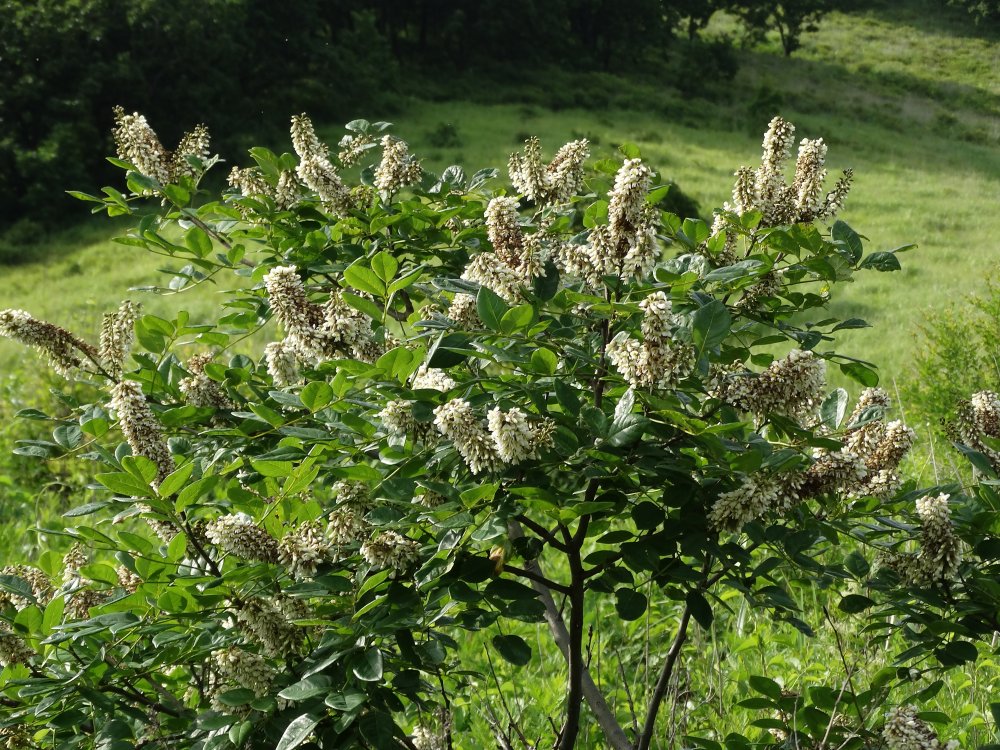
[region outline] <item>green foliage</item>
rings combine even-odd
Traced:
[[[929,317],[919,328],[917,349],[912,374],[901,382],[902,394],[908,410],[918,419],[939,429],[943,423],[953,418],[958,404],[977,391],[1000,390],[1000,281],[994,271],[985,279],[985,290],[981,293],[969,295],[965,300]]]
[[[851,9],[855,4],[855,0],[768,0],[764,2],[741,2],[737,0],[733,4],[732,10],[742,21],[748,35],[752,38],[758,39],[771,30],[777,31],[786,57],[801,47],[801,37],[803,33],[817,31],[820,20],[831,11]]]
[[[301,2],[282,7],[254,0],[184,0],[167,6],[152,0],[124,4],[110,0],[6,0],[0,34],[5,63],[0,72],[0,113],[5,127],[0,146],[0,225],[29,214],[48,223],[64,223],[77,207],[72,200],[51,201],[53,184],[73,185],[91,191],[114,175],[98,156],[111,148],[106,133],[112,106],[119,103],[167,123],[202,121],[226,136],[229,149],[246,144],[247,136],[273,132],[288,112],[306,108],[339,118],[360,101],[375,107],[387,101],[395,72],[394,62],[370,15],[333,3]],[[233,86],[239,81],[253,81],[253,95],[232,98]],[[175,143],[182,133],[169,127],[162,134],[167,142]],[[233,100],[224,108],[216,105],[223,98]],[[247,133],[247,122],[255,122],[253,134]]]
[[[545,649],[567,657],[557,724],[527,727],[563,748],[605,741],[615,748],[647,748],[658,727],[659,708],[687,639],[703,639],[735,604],[811,634],[796,587],[807,582],[832,591],[845,615],[870,616],[873,631],[899,626],[907,645],[900,664],[934,662],[936,671],[973,662],[995,628],[993,485],[894,492],[856,484],[858,471],[824,473],[846,445],[888,429],[879,399],[846,419],[846,395],[822,388],[823,361],[867,386],[878,382],[872,366],[837,353],[835,333],[866,324],[822,315],[833,290],[859,273],[885,270],[888,262],[843,221],[827,226],[766,220],[766,204],[722,213],[715,227],[656,208],[669,190],[626,144],[627,162],[585,173],[543,166],[511,177],[521,192],[541,195],[532,180],[566,179],[566,200],[514,203],[492,169],[469,175],[457,167],[416,180],[397,144],[365,152],[360,181],[343,197],[335,167],[296,122],[296,156],[254,148],[255,180],[220,194],[199,184],[203,167],[167,186],[123,163],[132,196],[108,188],[93,206],[138,220],[123,241],[186,264],[166,288],[231,279],[222,304],[199,322],[183,311],[108,319],[99,351],[79,342],[85,393],[66,397],[49,439],[22,443],[28,457],[75,455],[94,464],[93,498],[72,508],[64,536],[81,544],[69,556],[38,561],[52,589],[34,588],[23,570],[0,578],[4,599],[0,721],[46,747],[141,743],[154,747],[411,747],[425,730],[470,747],[460,730],[491,705],[467,699],[478,683],[458,659],[466,633],[487,633],[493,651],[513,669],[530,669]],[[749,674],[746,709],[769,712],[727,746],[770,742],[769,728],[805,739],[878,739],[884,701],[910,678],[893,672],[871,688],[844,687],[846,719],[833,721],[839,699],[822,685],[798,701],[766,674]],[[611,651],[584,638],[600,611],[627,628],[653,611],[664,615],[646,667],[660,676],[628,701],[646,720],[630,729],[624,704],[609,709],[598,685],[614,684]],[[20,326],[7,314],[5,332],[52,353],[62,334],[42,324]],[[273,339],[263,358],[234,352],[233,346],[254,333]],[[930,506],[945,518],[914,512],[914,502],[944,489],[953,495]],[[553,637],[524,638],[516,629],[545,622]],[[640,643],[608,644],[635,664]],[[373,126],[355,120],[349,134],[363,137]],[[492,719],[499,742],[514,730]],[[291,181],[294,167],[318,192]],[[135,330],[135,349],[127,360],[123,343]],[[843,539],[856,539],[859,549],[845,556]],[[714,748],[722,736],[690,740]]]
[[[977,24],[979,24],[996,29],[996,25],[1000,20],[1000,3],[995,0],[949,0],[949,4],[964,8],[975,20]]]

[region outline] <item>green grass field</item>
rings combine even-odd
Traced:
[[[737,53],[742,68],[734,80],[706,98],[680,96],[672,88],[591,75],[554,74],[518,101],[515,93],[490,91],[458,101],[404,101],[394,129],[433,170],[458,162],[468,170],[503,165],[525,135],[538,134],[548,155],[570,138],[588,137],[596,158],[612,156],[621,142],[636,142],[647,160],[699,202],[706,217],[728,197],[735,167],[758,162],[761,136],[771,115],[778,112],[798,125],[798,136],[827,139],[831,172],[853,166],[857,181],[842,218],[867,237],[870,251],[916,243],[918,248],[902,256],[904,270],[893,274],[870,273],[839,293],[836,313],[867,318],[875,328],[849,332],[841,351],[879,363],[887,387],[909,376],[917,327],[931,311],[951,306],[979,288],[986,270],[1000,261],[1000,39],[976,27],[953,8],[912,0],[849,15],[832,14],[789,61],[783,58],[775,41]],[[748,674],[788,674],[786,689],[842,681],[845,670],[831,627],[812,640],[747,613],[720,619],[717,632],[700,633],[688,654],[676,694],[678,711],[692,713],[690,732],[741,730],[758,715],[731,706],[745,694]],[[163,260],[108,241],[121,227],[95,216],[87,226],[47,239],[40,262],[5,268],[0,307],[22,308],[95,339],[103,312],[114,308],[131,287],[154,283]],[[64,489],[39,495],[40,478],[15,460],[0,459],[1,522],[13,533],[0,536],[0,560],[29,553],[39,540],[23,543],[21,532],[62,507]],[[992,741],[986,718],[1000,672],[992,662],[981,660],[976,669],[954,671],[930,708],[948,713],[956,722],[943,733],[967,743]],[[510,709],[542,727],[563,679],[563,664],[549,658],[518,672],[494,658],[498,680]],[[6,386],[0,448],[6,452],[25,425],[10,423],[10,414],[40,389],[18,390],[45,366],[31,354],[0,340],[0,372],[17,387]],[[887,655],[859,632],[858,622],[841,618],[838,623],[862,682],[886,665]],[[214,295],[207,287],[184,297],[134,294],[154,314],[189,309],[194,320],[213,311]],[[668,637],[673,615],[669,609],[651,612],[625,632],[600,633],[600,613],[594,614],[598,638],[660,641]],[[485,746],[491,741],[488,726],[472,704],[493,686],[482,683],[455,700],[475,740]],[[600,93],[594,107],[546,107],[547,86],[577,86]],[[604,676],[625,675],[633,691],[640,694],[650,678],[643,663],[602,666]],[[454,139],[441,146],[442,125],[454,125]],[[730,20],[716,20],[712,32],[732,31]],[[822,625],[823,614],[814,607],[812,625]],[[334,143],[341,132],[331,125],[326,136]],[[358,116],[380,120],[378,112],[357,112]],[[620,684],[616,699],[627,700]],[[916,692],[933,677],[913,685]]]

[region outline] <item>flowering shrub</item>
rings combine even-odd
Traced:
[[[384,123],[352,122],[335,157],[304,115],[292,118],[293,155],[252,149],[255,166],[233,168],[221,197],[198,187],[210,167],[207,131],[198,129],[170,154],[141,116],[118,111],[115,133],[130,195],[108,187],[94,209],[136,217],[123,243],[186,262],[163,291],[178,292],[235,277],[213,322],[144,315],[133,301],[106,316],[97,345],[19,310],[0,312],[0,332],[41,350],[62,374],[93,384],[94,397],[54,427],[53,440],[25,443],[20,452],[42,458],[77,452],[97,463],[95,498],[72,509],[74,547],[64,558],[6,568],[0,579],[0,722],[10,747],[375,748],[469,747],[450,707],[469,679],[456,640],[462,631],[487,631],[494,651],[516,666],[538,657],[516,623],[545,623],[567,667],[562,713],[546,730],[556,747],[648,748],[658,732],[659,709],[691,627],[711,627],[723,586],[808,633],[784,584],[790,574],[845,589],[844,611],[875,610],[874,628],[894,617],[917,646],[904,660],[935,654],[944,667],[975,657],[969,638],[991,633],[996,592],[968,585],[962,555],[974,554],[984,582],[998,555],[978,499],[948,487],[902,493],[899,466],[914,438],[905,424],[888,420],[889,400],[870,366],[833,350],[834,333],[865,322],[803,319],[856,271],[899,267],[891,253],[864,253],[862,238],[840,220],[828,232],[812,222],[832,220],[849,193],[851,173],[827,187],[823,141],[802,141],[791,182],[786,174],[795,129],[778,117],[769,126],[760,167],[739,169],[733,198],[710,226],[657,210],[667,190],[631,146],[623,163],[587,171],[587,141],[565,144],[547,164],[535,138],[509,162],[512,193],[494,171],[427,173]],[[761,676],[754,684],[777,716],[759,741],[862,743],[884,739],[892,747],[936,747],[937,736],[909,707],[881,716],[891,676],[832,705],[804,705]],[[609,703],[584,638],[599,599],[611,601],[621,621],[638,620],[651,604],[643,589],[676,604],[675,636],[653,653],[659,679],[630,709]],[[844,389],[827,390],[824,372],[831,365],[866,387],[850,414]],[[948,628],[926,627],[940,612],[962,623]],[[360,185],[349,184],[340,169],[361,164]],[[497,740],[509,747],[508,729],[495,721]]]

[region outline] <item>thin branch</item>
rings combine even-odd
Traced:
[[[584,668],[582,678],[583,695],[596,718],[611,750],[634,750],[634,746],[618,722],[614,713],[608,705],[604,696],[595,683],[588,669]],[[565,659],[569,648],[569,634],[564,621],[549,589],[543,585],[533,581],[532,586],[539,595],[539,599],[545,608],[545,617],[554,641]],[[512,520],[508,526],[510,538],[515,540],[525,535],[520,525]],[[541,576],[542,572],[536,561],[531,561],[525,566]]]
[[[583,660],[582,641],[583,643],[585,594],[582,564],[578,546],[568,555],[571,574],[571,579],[569,595],[570,611],[569,637],[566,654],[569,667],[567,701],[567,714],[558,745],[559,750],[571,750],[575,747],[579,730],[583,697],[583,675],[586,668]],[[581,521],[581,527],[585,527],[586,515]]]
[[[668,652],[650,700],[643,729],[636,746],[636,750],[648,750],[651,742],[660,705],[665,694],[676,663],[686,638],[691,616],[690,605],[685,605],[675,638]]]
[[[621,681],[624,688],[629,709],[632,720],[632,730],[638,736],[639,732],[638,719],[632,694],[629,686],[629,682],[625,672],[623,663],[621,657],[620,651],[616,645],[615,650],[618,663],[618,668]]]
[[[543,526],[535,522],[523,514],[519,514],[515,518],[521,525],[528,528],[541,538],[548,544],[554,548],[563,552],[567,551],[566,546],[561,542],[550,532]]]
[[[570,587],[552,580],[531,570],[521,568],[504,563],[503,568],[505,571],[538,583],[550,589],[567,595],[570,594]]]
[[[508,718],[509,724],[509,728],[515,731],[518,737],[527,749],[532,747],[511,712],[504,695],[493,663],[489,647],[485,651],[490,669],[490,671],[495,683],[501,703]],[[510,738],[507,738],[508,743]]]

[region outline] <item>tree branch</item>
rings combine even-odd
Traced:
[[[561,542],[550,532],[543,526],[530,519],[524,514],[519,514],[514,518],[522,525],[528,528],[541,538],[548,544],[556,549],[563,552],[567,551],[566,546]]]
[[[595,716],[612,750],[634,750],[634,746],[618,722],[614,713],[608,705],[602,693],[595,683],[588,669],[584,666],[582,674],[582,693]],[[545,608],[545,618],[550,629],[554,642],[565,658],[569,649],[569,633],[549,589],[542,584],[533,581],[532,586],[538,592],[540,600]],[[521,527],[516,521],[511,521],[508,528],[511,539],[516,539],[525,536]],[[536,561],[530,561],[525,567],[543,577],[541,570]]]
[[[677,660],[686,637],[691,615],[690,605],[685,605],[675,638],[668,652],[662,669],[653,691],[647,711],[643,729],[636,746],[636,750],[648,750],[651,742],[660,705],[665,694]]]
[[[571,593],[570,587],[554,581],[530,569],[524,569],[504,563],[503,567],[504,571],[508,572],[527,579],[546,587],[551,590],[554,590],[567,595]]]
[[[576,544],[568,556],[571,573],[571,581],[569,589],[570,615],[569,636],[566,654],[569,669],[566,719],[559,738],[558,749],[563,750],[573,750],[579,731],[583,694],[583,673],[586,668],[583,658],[583,643],[585,594],[583,572],[579,546]],[[586,515],[581,521],[581,528],[585,528]]]

